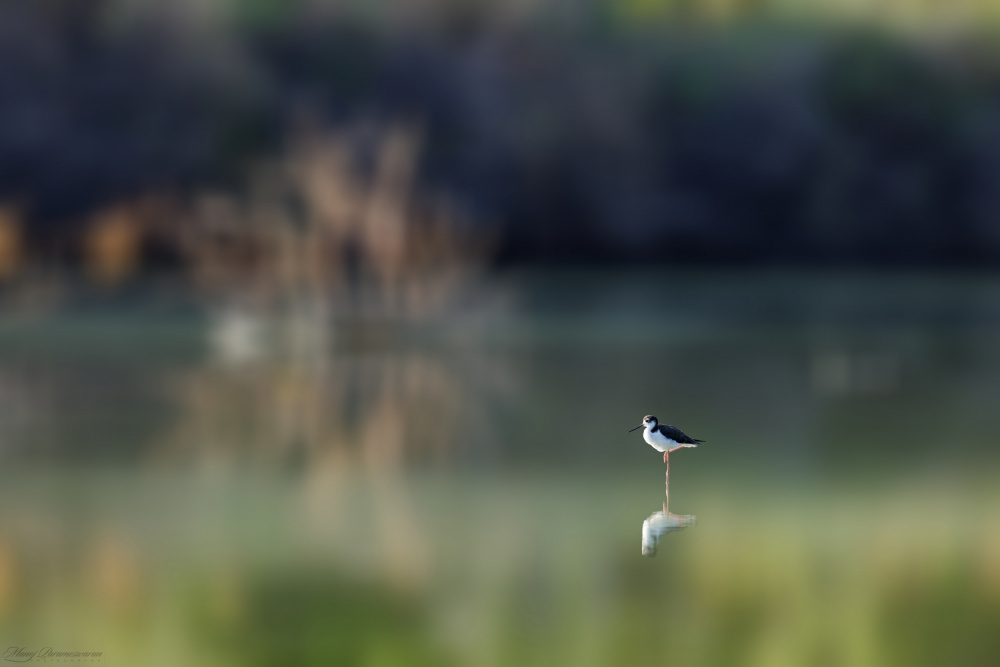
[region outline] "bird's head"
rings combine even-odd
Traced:
[[[643,418],[643,423],[635,427],[628,432],[630,432],[640,428],[646,427],[651,429],[655,427],[658,422],[656,417],[652,415],[648,415]]]

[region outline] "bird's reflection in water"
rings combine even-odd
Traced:
[[[677,515],[668,511],[668,506],[664,503],[662,511],[655,512],[644,520],[642,527],[642,555],[652,557],[656,555],[659,542],[661,537],[671,532],[681,530],[695,524],[697,518],[693,515]]]

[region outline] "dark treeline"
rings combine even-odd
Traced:
[[[884,33],[740,23],[708,28],[693,22],[625,29],[595,12],[574,22],[536,19],[501,22],[470,10],[409,22],[259,4],[263,9],[216,21],[150,2],[142,14],[123,16],[104,1],[0,3],[0,198],[26,207],[36,239],[60,233],[98,206],[151,191],[186,192],[201,188],[238,188],[247,161],[281,151],[290,128],[305,114],[336,128],[356,128],[404,120],[424,127],[421,180],[450,193],[475,220],[497,232],[506,261],[875,262],[949,263],[1000,260],[1000,57],[986,49],[891,38]]]

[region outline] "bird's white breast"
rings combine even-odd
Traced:
[[[647,443],[657,450],[662,452],[675,447],[679,444],[673,440],[666,437],[660,432],[651,432],[648,428],[644,430],[644,438]]]

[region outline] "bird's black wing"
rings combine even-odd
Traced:
[[[659,424],[656,429],[666,437],[680,444],[699,444],[703,442],[703,440],[695,439],[690,437],[674,426],[663,424]]]

